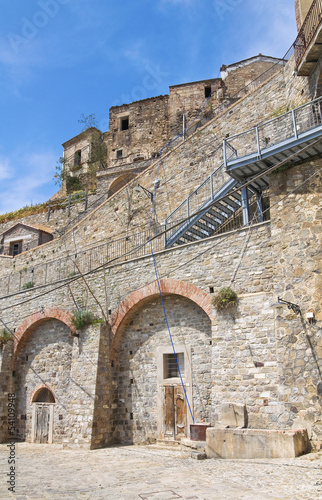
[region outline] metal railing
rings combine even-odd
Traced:
[[[90,247],[79,252],[75,251],[70,251],[62,257],[54,260],[35,265],[27,264],[22,270],[8,274],[2,278],[2,295],[5,295],[23,290],[26,283],[33,283],[33,286],[40,286],[54,283],[66,279],[71,278],[79,274],[79,271],[83,274],[91,271],[101,266],[126,261],[151,254],[151,247],[148,229],[140,232],[131,234],[121,238],[103,243],[94,247]],[[153,238],[153,251],[159,251],[164,249],[164,227],[162,225],[151,229],[151,236]]]
[[[256,154],[260,157],[264,152],[276,145],[292,139],[296,140],[303,134],[313,129],[322,124],[322,97],[321,97],[268,121],[263,124],[231,137],[223,140],[224,162],[226,167],[229,160],[227,156],[227,147],[236,149],[236,158],[242,158]]]
[[[71,211],[71,207],[76,204],[84,203],[84,209],[86,212],[88,205],[88,188],[85,192],[79,192],[71,194],[66,197],[49,200],[45,205],[44,212],[47,208],[47,219],[49,222],[50,218],[51,212],[60,209],[67,209],[67,215],[70,216]]]
[[[231,178],[225,171],[223,162],[219,167],[182,202],[165,220],[166,240],[167,242],[178,229],[178,222],[182,221],[190,217],[196,213],[214,198],[214,194]],[[231,148],[232,152],[229,158],[236,156],[236,151]]]
[[[84,250],[77,253],[76,259],[77,265],[83,274],[102,265],[114,262],[130,260],[134,258],[151,254],[149,238],[149,232],[146,230]],[[29,265],[21,271],[12,273],[3,277],[2,290],[8,294],[22,290],[24,284],[30,282],[37,286],[50,284],[78,274],[78,270],[74,263],[75,255],[71,253],[61,258],[33,266]],[[153,250],[158,251],[165,249],[165,240],[164,232],[166,228],[167,240],[176,229],[173,225],[178,225],[180,219],[185,220],[188,212],[191,215],[199,210],[229,178],[225,172],[222,164],[172,213],[166,220],[166,227],[160,226],[159,230],[154,230]],[[239,98],[248,93],[261,83],[265,81],[277,72],[280,68],[284,66],[291,54],[292,47],[287,53],[282,60],[274,64],[267,70],[246,86],[238,91],[232,98]],[[54,200],[45,205],[49,216],[52,210],[63,208],[69,209],[75,203],[85,202],[85,211],[87,207],[87,200],[86,193],[78,193],[65,198]],[[218,233],[228,231],[236,225],[231,226],[231,221],[227,221],[223,226],[222,230],[218,229]],[[171,150],[183,140],[180,136],[163,151]],[[102,202],[106,199],[106,193],[97,199]],[[80,215],[78,215],[71,223],[75,223],[80,219]],[[98,205],[96,198],[94,204],[88,208]],[[69,223],[64,229],[63,233],[70,227]],[[217,106],[219,111],[222,106]],[[217,150],[223,146],[220,145]]]
[[[306,51],[313,39],[318,29],[321,24],[322,16],[322,0],[314,0],[308,12],[300,30],[296,39],[294,43],[295,57],[295,61],[297,68],[304,57]]]
[[[266,222],[270,220],[270,216],[269,203],[270,205],[269,190],[262,194],[262,205],[263,211],[258,211],[258,202],[256,194],[249,197],[249,218],[250,222],[249,225],[254,224],[261,222]],[[243,227],[247,227],[244,222],[243,212],[243,208],[241,207],[227,219],[227,221],[220,225],[216,231],[214,231],[214,235],[223,234]]]

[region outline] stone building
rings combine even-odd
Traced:
[[[307,432],[312,446],[319,449],[322,443],[321,243],[322,103],[319,87],[320,55],[306,75],[302,71],[317,33],[311,33],[303,51],[297,38],[294,55],[282,60],[260,55],[222,68],[222,79],[172,86],[168,95],[111,108],[109,131],[104,133],[92,128],[65,143],[65,156],[72,164],[69,175],[87,174],[92,142],[106,145],[105,166],[95,169],[97,190],[107,196],[57,238],[13,256],[0,255],[1,289],[0,305],[2,328],[12,333],[14,342],[1,341],[0,410],[0,440],[8,440],[8,394],[16,400],[16,437],[32,442],[61,443],[66,446],[93,448],[118,443],[178,442],[190,436],[191,424],[209,424],[215,431],[231,425],[291,436],[293,431]],[[214,298],[223,287],[236,292],[238,298],[229,309],[216,309]],[[5,225],[0,232],[8,234],[26,223],[23,219]],[[46,215],[37,214],[37,223],[46,226]],[[298,30],[301,41],[306,23],[306,16]],[[59,230],[59,218],[55,218],[55,228]],[[33,288],[23,286],[32,281]]]

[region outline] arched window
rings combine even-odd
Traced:
[[[35,395],[33,399],[33,403],[37,402],[38,403],[55,403],[55,398],[52,392],[47,388],[41,388]]]

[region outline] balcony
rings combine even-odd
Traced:
[[[299,32],[296,40],[294,43],[295,57],[295,61],[299,76],[309,76],[312,72],[322,52],[322,0],[314,0],[310,8]]]

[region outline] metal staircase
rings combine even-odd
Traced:
[[[273,119],[259,126],[224,140],[223,145],[223,151],[224,163],[218,168],[182,203],[165,219],[165,245],[167,249],[175,244],[184,244],[206,238],[220,232],[222,228],[230,229],[249,224],[250,219],[262,222],[264,218],[263,193],[268,192],[269,184],[269,179],[266,174],[268,170],[289,158],[291,164],[306,160],[322,154],[322,97],[317,99]],[[241,187],[247,182],[247,187]]]

